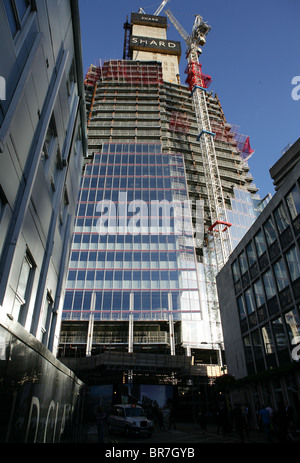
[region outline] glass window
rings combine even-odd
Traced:
[[[271,245],[276,239],[277,238],[274,224],[272,218],[269,218],[265,224],[264,225],[264,229],[266,237],[267,243],[269,245]]]
[[[4,0],[5,8],[8,21],[11,33],[13,38],[16,36],[18,30],[21,29],[21,23],[30,4],[30,0]]]
[[[294,186],[288,195],[287,194],[286,200],[290,214],[292,219],[296,218],[300,211],[300,194],[297,185],[294,185]]]
[[[7,200],[3,191],[0,184],[0,223],[1,225],[1,220],[3,216],[5,208],[7,204]]]
[[[300,320],[299,313],[297,309],[295,309],[285,314],[285,318],[287,330],[290,341],[291,343],[293,340],[296,336],[300,336]]]
[[[82,309],[85,310],[91,310],[92,308],[92,292],[85,292],[84,296],[83,301]]]
[[[4,0],[4,1],[6,12],[7,17],[12,36],[14,38],[17,32],[18,28],[17,23],[17,19],[15,14],[13,5],[11,0]]]
[[[277,349],[280,350],[287,348],[287,339],[285,334],[283,322],[281,317],[273,321],[272,320],[272,325],[275,341],[276,341]]]
[[[264,294],[263,287],[261,280],[260,279],[256,281],[253,286],[257,305],[257,307],[259,307],[265,303],[265,298]]]
[[[266,251],[266,246],[263,235],[262,231],[260,230],[255,236],[254,238],[257,252],[259,257]]]
[[[248,314],[250,314],[255,311],[255,303],[252,290],[250,287],[249,289],[245,291],[245,298],[247,309]]]
[[[262,275],[267,299],[269,299],[273,297],[276,293],[276,288],[273,276],[271,269],[269,270]]]
[[[275,276],[279,291],[283,289],[288,285],[289,281],[288,282],[288,277],[285,265],[283,260],[281,258],[274,266],[274,270]]]
[[[252,337],[252,341],[255,359],[258,360],[262,358],[263,357],[263,353],[262,344],[259,333],[257,330],[253,332]]]
[[[54,118],[54,116],[52,116],[48,127],[47,130],[44,143],[42,150],[41,155],[43,162],[47,162],[46,161],[50,156],[51,152],[51,148],[53,145],[54,138],[56,137],[56,126]]]
[[[275,352],[275,346],[273,341],[271,329],[269,325],[265,325],[267,326],[262,327],[262,335],[265,351],[266,354],[270,354]]]
[[[27,253],[24,257],[20,273],[19,278],[18,284],[16,292],[16,297],[12,315],[17,319],[18,319],[21,307],[25,305],[29,296],[29,287],[34,266],[32,260]]]
[[[64,303],[64,310],[71,310],[72,308],[73,296],[73,292],[71,291],[66,291]]]
[[[81,309],[83,296],[83,292],[81,291],[75,291],[74,295],[73,310],[78,311],[82,310]]]
[[[247,256],[248,258],[249,266],[251,267],[256,261],[256,257],[254,247],[251,241],[247,246],[246,249]]]
[[[20,20],[22,20],[29,5],[29,1],[27,0],[15,0],[15,3],[18,14]]]
[[[278,207],[274,212],[275,221],[279,231],[279,233],[281,233],[286,229],[289,224],[287,216],[282,203],[278,206]]]
[[[297,247],[295,245],[291,250],[286,253],[286,258],[290,274],[291,280],[293,281],[300,277],[300,253]]]
[[[246,310],[244,300],[242,296],[239,296],[237,300],[238,307],[239,311],[240,320],[244,320],[246,317]]]
[[[245,336],[247,337],[243,338],[244,348],[245,352],[246,362],[249,363],[253,362],[253,360],[251,344],[249,336]]]
[[[247,270],[247,262],[245,253],[244,251],[240,254],[239,259],[241,271],[242,276]]]

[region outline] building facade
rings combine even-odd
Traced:
[[[180,47],[177,42],[166,40],[167,18],[133,13],[130,25],[126,23],[125,46],[125,59],[108,61],[91,66],[85,80],[88,126],[88,157],[83,174],[78,204],[63,316],[60,349],[63,356],[93,355],[104,351],[158,353],[190,357],[191,363],[222,364],[223,339],[219,313],[215,305],[216,289],[215,280],[209,272],[208,244],[211,221],[207,199],[207,190],[195,108],[189,85],[181,85],[178,70]],[[247,217],[246,221],[238,220],[232,228],[232,244],[241,227],[247,228],[257,215],[261,205],[246,161],[252,153],[247,137],[243,142],[232,126],[227,123],[217,96],[205,89],[205,97],[215,138],[215,146],[226,207],[234,215],[233,201],[238,194],[235,205],[245,202],[245,208],[235,212],[241,217]],[[113,232],[102,235],[97,232],[96,225],[103,213],[102,200],[112,201],[113,205],[108,212],[113,223],[120,205],[118,197],[126,192],[125,209],[132,208],[134,202],[142,202],[148,215],[134,210],[140,218],[135,235]],[[171,224],[166,230],[151,228],[149,210],[154,201],[165,202],[170,206],[179,201],[179,216],[191,221],[192,230],[183,228],[188,235],[176,233],[174,213],[170,214]],[[211,79],[205,75],[204,80],[208,88]],[[164,216],[160,211],[159,219],[163,222]],[[131,210],[128,221],[133,218]]]
[[[29,1],[4,0],[0,2],[0,74],[5,86],[5,92],[1,92],[0,112],[0,291],[1,373],[1,441],[14,442],[29,442],[56,441],[61,438],[58,429],[63,430],[63,406],[71,401],[70,409],[75,405],[76,391],[80,389],[80,384],[72,374],[56,360],[67,269],[67,260],[71,241],[81,172],[86,149],[86,114],[85,110],[78,5],[76,1],[53,2],[45,0]],[[57,420],[55,429],[49,425],[47,434],[45,424],[49,418],[54,422],[51,400],[55,403]],[[66,384],[65,392],[58,387],[55,393],[52,389],[55,381]]]
[[[299,182],[300,140],[293,144],[270,170],[277,192],[232,253],[229,260],[217,277],[217,281],[228,371],[237,380],[234,392],[245,403],[251,404],[253,408],[258,404],[271,403],[275,409],[282,402],[291,405],[299,420],[300,410],[299,344],[300,326],[299,310],[300,294],[300,256],[299,239],[300,187]]]

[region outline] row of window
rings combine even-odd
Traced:
[[[105,249],[111,245],[112,249],[123,249],[123,248],[132,250],[145,249],[145,250],[150,249],[149,247],[151,244],[151,250],[155,250],[160,248],[163,250],[169,249],[170,250],[179,249],[183,251],[187,251],[187,246],[189,247],[189,251],[193,253],[193,243],[183,237],[172,234],[138,234],[134,235],[128,234],[127,235],[121,234],[110,235],[86,234],[75,233],[73,236],[73,241],[72,248],[78,247],[82,248],[89,245],[89,243],[97,245],[99,242],[100,248],[98,249]],[[122,248],[118,247],[122,245]]]
[[[132,309],[135,311],[160,311],[169,310],[169,294],[171,294],[172,311],[189,310],[199,310],[198,291],[171,291],[170,293],[166,291],[138,291],[134,292],[128,291],[77,291],[67,290],[64,302],[64,311],[92,311],[114,311],[118,312],[130,310],[130,294],[133,294],[133,305]],[[93,298],[93,293],[96,296]]]
[[[254,345],[257,346],[258,340],[270,339],[268,331],[272,332],[273,346],[278,336],[278,331],[282,326],[282,317],[268,323],[262,328],[257,328],[258,324],[265,323],[268,317],[274,317],[279,311],[283,312],[286,308],[290,307],[294,299],[300,298],[300,252],[298,243],[294,241],[292,228],[297,236],[299,230],[297,226],[300,210],[300,192],[296,183],[272,213],[245,248],[232,265],[232,271],[237,297],[237,301],[242,333],[252,330],[250,335],[244,336],[244,342],[249,345],[245,347],[246,354],[252,358],[252,348],[249,347],[255,338]],[[287,337],[280,334],[282,342],[286,343]],[[293,325],[294,332],[297,325]],[[257,347],[253,349],[255,355]]]
[[[125,164],[117,163],[108,163],[98,165],[94,163],[93,165],[87,165],[85,169],[85,176],[101,176],[105,177],[110,176],[145,176],[149,177],[153,176],[162,177],[184,177],[185,175],[184,167],[177,165],[164,165],[156,163],[152,165],[149,163],[123,163]]]
[[[256,234],[253,241],[250,241],[246,247],[245,251],[242,252],[232,266],[233,279],[235,283],[250,269],[267,250],[287,228],[293,220],[297,217],[300,212],[300,194],[298,185],[294,185],[294,186],[285,198],[286,200],[285,204],[282,201],[277,208],[273,212],[273,216],[269,217],[262,227]],[[288,206],[286,211],[285,205]]]
[[[197,285],[196,272],[191,271],[179,272],[175,270],[162,270],[158,271],[158,266],[155,271],[146,270],[142,271],[130,270],[96,270],[70,270],[68,275],[67,286],[68,289],[136,289],[149,289],[153,290],[162,289],[168,289],[172,290],[179,289],[193,289],[197,290]]]
[[[240,295],[237,299],[239,310],[241,320],[253,312],[264,304],[279,292],[284,289],[289,285],[290,281],[294,281],[300,277],[300,253],[298,247],[294,246],[285,254],[287,264],[287,268],[283,258],[279,259],[275,264],[261,275],[261,278],[257,279],[253,284],[253,290],[251,286],[244,292],[244,295]]]
[[[295,339],[300,335],[300,324],[299,307],[289,311],[283,315],[274,319],[243,338],[247,365],[249,374],[258,372],[262,369],[281,365],[292,359],[289,353],[295,345]]]
[[[120,252],[104,252],[73,252],[71,254],[70,264],[70,269],[129,269],[144,269],[159,269],[163,270],[168,269],[175,271],[179,270],[183,271],[195,269],[196,265],[194,255],[183,252],[179,254],[174,252],[169,254],[163,252],[159,253],[154,251],[150,253],[146,251],[133,253],[130,251],[124,253]]]
[[[83,183],[83,187],[86,188],[90,186],[91,189],[95,189],[104,190],[114,188],[112,189],[130,190],[137,189],[135,190],[145,189],[150,190],[154,189],[165,190],[186,190],[186,183],[184,177],[160,177],[152,176],[154,177],[122,176],[107,176],[105,177],[86,177]],[[82,192],[81,199],[83,201],[87,201],[87,191]],[[96,192],[90,192],[91,196],[96,194]],[[92,201],[96,199],[95,195],[94,198],[90,199]],[[150,194],[148,191],[148,196],[145,196],[146,199]]]
[[[180,188],[175,188],[167,190],[154,188],[150,190],[146,190],[143,188],[138,189],[118,188],[111,189],[106,188],[88,192],[88,199],[90,200],[94,199],[94,202],[97,203],[103,200],[111,201],[114,203],[123,203],[125,195],[127,195],[126,200],[127,198],[128,205],[135,200],[138,201],[143,201],[143,205],[151,203],[155,206],[154,202],[158,202],[160,203],[163,201],[171,206],[172,201],[182,202],[187,201],[188,198],[186,189],[184,187]],[[80,195],[87,196],[81,189]],[[86,207],[85,203],[82,207]]]

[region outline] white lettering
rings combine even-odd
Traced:
[[[45,424],[44,435],[44,443],[48,442],[47,441],[47,431],[48,427],[49,417],[51,410],[51,409],[55,409],[55,404],[52,400],[49,406],[47,415]],[[53,435],[53,443],[55,437],[53,433]]]
[[[292,99],[296,101],[300,99],[300,76],[294,76],[291,83],[293,84],[291,85],[296,85],[296,86],[292,91]]]
[[[112,450],[106,450],[105,455],[106,458],[131,458],[135,461],[137,458],[139,454],[139,450],[123,450],[115,449],[114,446]]]
[[[137,214],[132,217],[129,221],[128,227],[131,234],[136,234],[141,233],[142,229],[148,227],[148,210],[147,203],[141,200],[135,200],[130,203],[128,209],[129,212],[137,212]]]
[[[115,204],[110,200],[103,200],[98,203],[96,207],[96,211],[102,213],[107,209],[106,213],[103,214],[97,221],[96,229],[99,234],[116,233],[116,211]]]
[[[295,336],[297,337],[294,337],[291,343],[294,345],[295,344],[297,344],[297,346],[293,348],[292,352],[292,356],[293,360],[298,361],[300,360],[300,336]]]
[[[28,420],[27,428],[25,438],[25,444],[27,441],[30,428],[35,424],[35,434],[33,443],[36,443],[37,434],[38,430],[40,413],[40,408],[39,399],[36,397],[32,397],[32,398]],[[32,415],[34,406],[35,408],[36,406],[36,418],[32,420]]]
[[[6,100],[6,82],[4,78],[5,77],[0,76],[0,101],[2,100]]]

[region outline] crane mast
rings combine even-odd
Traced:
[[[226,215],[225,204],[214,143],[214,134],[211,129],[206,99],[206,86],[199,61],[199,56],[202,52],[200,47],[204,45],[206,41],[206,36],[211,29],[200,15],[196,15],[191,35],[188,34],[169,10],[165,10],[166,14],[186,43],[187,47],[187,59],[188,61],[187,72],[194,103],[198,132],[199,134],[197,138],[200,143],[207,190],[208,204],[211,223],[207,230],[209,241],[208,246],[210,259],[215,261],[215,265],[210,266],[211,270],[215,266],[215,274],[220,270],[227,260],[231,250],[228,227],[230,226],[226,219]],[[212,251],[215,255],[215,259],[212,259]]]

